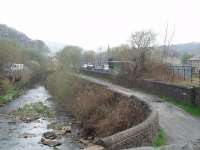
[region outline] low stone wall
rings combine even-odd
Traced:
[[[114,91],[118,98],[119,97],[130,100],[134,105],[133,107],[137,109],[137,111],[142,112],[138,114],[143,114],[145,117],[143,121],[136,125],[132,127],[112,135],[107,137],[102,138],[95,143],[102,146],[106,148],[104,149],[115,150],[125,149],[127,148],[145,146],[149,146],[153,144],[153,141],[158,131],[159,127],[159,121],[158,112],[150,105],[144,100],[138,98],[133,95],[129,97],[127,95]],[[97,72],[92,72],[84,71],[86,74],[105,78],[104,74],[100,74]],[[111,77],[107,74],[109,78]],[[107,89],[110,90],[112,89]]]
[[[194,87],[184,86],[177,85],[166,83],[161,81],[149,80],[142,80],[138,82],[137,85],[138,86],[141,88],[150,92],[164,96],[168,96],[176,98],[178,100],[184,101],[184,102],[188,103],[195,104],[195,89]]]
[[[81,69],[81,73],[88,75],[94,76],[97,77],[109,79],[113,79],[113,74],[108,72],[104,72],[93,70]]]
[[[148,117],[141,123],[133,127],[117,133],[113,135],[100,139],[97,143],[103,146],[107,149],[113,150],[117,150],[134,147],[144,146],[148,146],[152,144],[157,132],[159,128],[159,123],[158,112],[156,111],[149,105],[145,102],[131,95],[130,100],[134,102],[135,105],[145,113],[148,113]]]
[[[200,106],[200,88],[195,88],[195,98],[194,103],[198,106]]]
[[[178,100],[188,103],[193,104],[197,106],[200,106],[200,88],[187,86],[183,86],[179,85],[171,84],[165,82],[152,80],[144,79],[146,80],[141,80],[136,83],[133,87],[138,88],[140,88],[146,91],[151,92],[158,95],[163,96],[173,97],[177,99]],[[83,73],[97,77],[113,79],[112,74],[109,74],[96,72],[85,70]]]

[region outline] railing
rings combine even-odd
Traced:
[[[166,72],[165,70],[164,72],[162,76],[163,76],[163,79],[159,79],[159,80],[170,81],[170,80],[174,82],[182,82],[184,84],[192,85],[200,87],[200,67],[193,67],[189,65],[169,65],[167,68]],[[107,74],[114,75],[112,70],[107,70],[99,69],[101,70],[93,69],[86,69],[82,68],[82,70],[90,71],[101,74]]]
[[[187,65],[169,65],[168,70],[168,76],[170,76],[175,79],[178,80],[187,82],[197,86],[200,86],[200,67],[195,67]]]

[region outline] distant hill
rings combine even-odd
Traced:
[[[185,53],[189,53],[195,55],[200,55],[200,43],[194,42],[192,42],[190,43],[177,44],[172,47],[178,51],[178,52],[182,54]]]
[[[17,30],[7,26],[8,25],[0,24],[0,39],[5,39],[14,40],[18,42],[23,46],[26,48],[31,48],[40,50],[44,52],[48,52],[49,48],[47,47],[43,41],[39,40],[33,40],[28,37],[28,36],[21,32],[17,31]]]
[[[48,46],[51,53],[55,53],[58,52],[63,49],[66,45],[66,44],[54,42],[49,41],[45,41],[45,44]]]

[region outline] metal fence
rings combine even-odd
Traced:
[[[178,80],[187,82],[197,86],[200,86],[200,67],[195,67],[187,65],[169,65],[168,73],[170,74],[167,74],[174,78]]]

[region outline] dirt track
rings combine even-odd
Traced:
[[[80,76],[80,77],[90,81],[98,84],[103,85],[110,89],[130,96],[131,95],[141,98],[146,101],[154,107],[159,113],[160,126],[164,129],[167,135],[168,140],[168,144],[180,143],[184,143],[189,141],[194,140],[200,139],[200,118],[196,118],[185,112],[181,109],[167,102],[162,102],[162,100],[157,96],[149,94],[144,93],[144,92],[126,88],[122,87],[123,86],[116,85],[102,79],[98,79],[96,78],[83,75]]]

